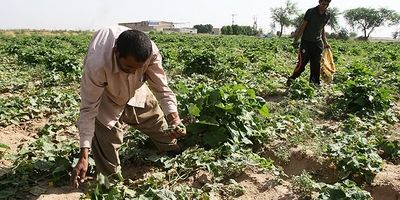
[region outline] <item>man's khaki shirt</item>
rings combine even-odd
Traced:
[[[110,129],[117,123],[124,110],[126,104],[131,106],[143,108],[150,88],[153,93],[156,97],[165,115],[167,115],[173,112],[177,112],[177,103],[175,95],[167,84],[167,78],[162,66],[162,60],[157,46],[152,42],[153,51],[151,56],[146,62],[145,66],[130,74],[124,72],[118,68],[113,51],[114,44],[119,35],[128,28],[121,26],[103,28],[95,33],[89,46],[84,63],[80,92],[81,99],[80,114],[77,124],[80,134],[80,148],[86,147],[90,148],[95,128],[95,120],[96,118],[104,125]],[[144,83],[147,82],[148,86]]]

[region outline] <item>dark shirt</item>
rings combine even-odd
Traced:
[[[329,13],[325,12],[324,14],[320,14],[318,6],[313,8],[308,9],[306,13],[305,12],[304,20],[308,22],[306,26],[302,36],[302,40],[314,42],[320,41],[321,39],[321,31],[328,21],[330,17]]]

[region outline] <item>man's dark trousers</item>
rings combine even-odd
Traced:
[[[293,79],[295,79],[300,76],[303,71],[305,70],[305,67],[309,61],[310,63],[310,83],[313,83],[319,85],[320,83],[320,63],[323,47],[322,41],[313,42],[307,41],[301,41],[301,42],[298,55],[298,62],[294,71],[291,77],[288,78]]]

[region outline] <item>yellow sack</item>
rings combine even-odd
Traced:
[[[331,83],[333,79],[333,75],[336,71],[336,69],[335,65],[333,61],[333,57],[332,52],[330,48],[325,48],[322,53],[321,62],[320,60],[321,68],[321,77],[324,83],[330,84]]]

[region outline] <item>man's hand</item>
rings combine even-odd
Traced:
[[[164,132],[173,138],[177,138],[182,137],[186,135],[186,128],[181,121],[177,112],[172,112],[174,113],[170,113],[167,117],[167,119],[169,126]]]
[[[186,128],[183,123],[179,123],[181,124],[174,125],[170,125],[165,131],[165,133],[169,135],[172,138],[178,138],[182,137],[186,135]]]
[[[88,168],[88,164],[89,156],[88,158],[89,150],[88,148],[83,148],[81,149],[80,158],[78,162],[71,172],[70,183],[72,187],[77,188],[79,187],[79,184],[81,184],[85,181],[86,173]]]

